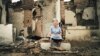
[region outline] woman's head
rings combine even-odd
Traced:
[[[53,24],[54,26],[58,26],[59,24],[58,20],[57,19],[53,19]]]

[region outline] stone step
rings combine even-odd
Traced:
[[[41,42],[40,44],[41,48],[45,50],[49,50],[51,46],[51,43],[49,42]],[[65,50],[70,51],[71,49],[71,44],[69,43],[61,43],[61,48],[63,48]]]

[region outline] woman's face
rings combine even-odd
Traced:
[[[58,20],[54,20],[53,23],[54,26],[58,26],[59,25]]]

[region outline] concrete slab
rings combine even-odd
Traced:
[[[44,42],[40,43],[41,48],[45,50],[46,50],[50,49],[51,43],[49,42]]]
[[[9,44],[13,42],[13,29],[12,24],[6,24],[8,25],[0,24],[0,45],[7,44]]]
[[[68,40],[73,41],[71,40],[78,41],[85,41],[90,40],[91,36],[91,30],[83,29],[82,30],[78,29],[70,29],[66,30],[65,40]]]
[[[69,43],[61,43],[61,47],[66,50],[69,51],[71,50],[71,44]]]
[[[51,43],[49,42],[41,42],[40,45],[42,49],[46,50],[50,49]],[[69,51],[71,50],[71,44],[69,43],[61,43],[61,47],[66,50]]]

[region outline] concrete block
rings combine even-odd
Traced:
[[[91,36],[91,30],[84,29],[86,28],[84,27],[74,27],[76,28],[72,27],[68,27],[68,31],[67,29],[66,32],[65,39],[68,40],[74,40],[78,41],[85,40],[89,40]]]
[[[12,24],[4,25],[5,24],[0,24],[0,45],[7,44],[9,44],[13,42],[13,29]]]
[[[44,42],[40,43],[41,48],[45,50],[46,50],[50,49],[51,43],[49,42]],[[71,44],[69,43],[61,43],[61,48],[63,48],[65,50],[70,51],[71,49]]]
[[[46,50],[50,49],[51,43],[49,42],[44,42],[40,43],[41,48],[45,50]]]
[[[66,50],[69,51],[71,50],[71,44],[69,43],[61,43],[61,47]]]

